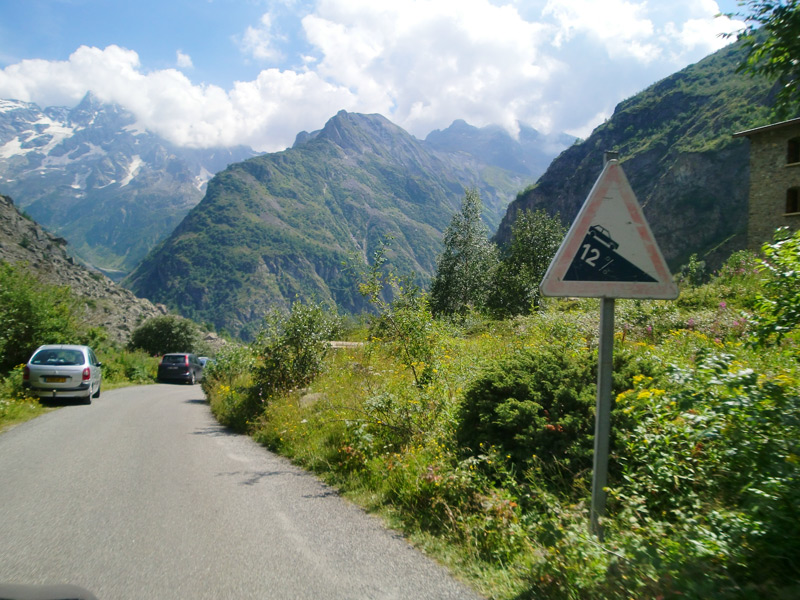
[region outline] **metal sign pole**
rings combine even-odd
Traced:
[[[610,436],[610,420],[612,387],[615,298],[602,298],[599,337],[597,390],[596,405],[596,421],[594,443],[594,454],[590,529],[602,541],[603,531],[599,521],[605,514],[606,494],[605,489],[607,485]]]

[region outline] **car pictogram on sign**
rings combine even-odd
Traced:
[[[599,225],[594,225],[589,228],[588,233],[590,235],[598,242],[602,244],[611,250],[616,250],[620,245],[612,239],[607,229]]]

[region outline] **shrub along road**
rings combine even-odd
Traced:
[[[260,447],[247,437],[231,434],[213,421],[199,386],[155,385],[109,391],[88,406],[67,406],[12,429],[0,437],[0,583],[68,583],[83,586],[102,599],[177,598],[479,598],[447,575],[443,569],[310,475]]]

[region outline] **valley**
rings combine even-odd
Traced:
[[[406,593],[461,597],[474,593],[497,599],[793,598],[798,595],[800,468],[800,231],[780,230],[746,250],[748,140],[733,133],[770,123],[780,83],[740,71],[747,47],[732,44],[626,98],[584,139],[541,133],[517,121],[516,137],[498,126],[474,127],[461,119],[421,140],[380,114],[339,110],[318,131],[299,131],[291,148],[258,154],[247,148],[186,150],[145,131],[128,112],[87,95],[77,108],[44,108],[8,99],[0,103],[0,194],[0,246],[0,427],[16,426],[0,438],[11,451],[1,468],[20,480],[5,490],[12,512],[0,526],[0,573],[22,579],[61,577],[69,563],[100,591],[126,597],[114,570],[141,589],[182,589],[198,595],[250,589],[255,596],[285,580],[298,597],[317,597],[331,589],[343,597]],[[541,275],[601,170],[605,151],[616,151],[681,293],[671,301],[619,297],[610,324],[598,298],[542,298]],[[121,387],[88,406],[43,406],[26,396],[24,360],[39,342],[65,340],[91,344],[102,361],[104,382]],[[606,505],[598,524],[591,515],[600,336],[611,367],[609,465]],[[338,495],[382,519],[373,523],[381,541],[365,561],[335,554],[351,537],[349,519],[324,520],[344,507]],[[153,385],[166,343],[211,357],[202,373],[202,387]],[[625,264],[616,231],[595,222],[584,240],[613,280],[624,266],[624,281],[654,279],[641,264]],[[416,556],[406,542],[434,557],[462,582],[433,571],[435,583],[383,569],[386,556]],[[35,470],[67,495],[63,514],[37,508],[39,479],[26,466],[40,453]],[[47,545],[7,546],[40,528],[63,549],[90,545],[81,556],[65,551],[59,561],[37,559]],[[52,437],[63,450],[48,461],[35,437],[60,423]],[[784,139],[774,154],[783,173],[800,165]],[[111,470],[85,469],[85,459],[106,452]],[[778,206],[796,220],[798,188]],[[220,526],[204,538],[202,521],[221,516]],[[133,343],[145,322],[151,324],[146,345]],[[150,575],[160,551],[169,572]],[[125,541],[131,554],[112,552],[114,540]],[[433,564],[413,559],[417,575]],[[289,518],[312,507],[313,519]],[[397,583],[381,584],[371,568]],[[330,537],[344,524],[345,542]],[[200,480],[203,493],[186,494]]]

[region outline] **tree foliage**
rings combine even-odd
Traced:
[[[80,325],[77,319],[79,301],[70,293],[69,288],[47,285],[32,277],[29,272],[4,262],[0,262],[0,373],[5,373],[14,367],[27,361],[33,351],[40,345],[50,343],[77,343],[80,330]]]
[[[320,305],[312,302],[304,303],[299,301],[294,303],[288,315],[278,310],[270,311],[265,318],[264,325],[254,344],[257,353],[263,357],[263,363],[255,370],[255,391],[264,402],[273,394],[284,392],[307,385],[321,372],[329,347],[328,343],[339,329],[339,320],[336,314],[328,311]]]
[[[739,0],[739,6],[747,8],[745,13],[740,12],[726,14],[732,18],[744,18],[748,25],[738,34],[738,40],[743,40],[747,48],[747,57],[740,69],[753,74],[761,74],[782,84],[776,98],[775,108],[779,117],[784,118],[796,115],[800,109],[800,8],[796,0]]]
[[[566,229],[557,215],[551,218],[544,210],[523,210],[517,217],[512,227],[510,244],[501,254],[491,300],[491,307],[501,315],[513,315],[528,314],[538,306],[540,298],[539,285],[550,263],[566,233]]]
[[[479,193],[475,188],[466,191],[460,211],[454,215],[445,232],[444,249],[439,258],[437,269],[431,284],[430,301],[431,310],[436,315],[462,315],[474,309],[479,310],[486,308],[498,259],[498,253],[495,246],[488,238],[488,229],[481,220],[482,204]]]
[[[154,356],[171,352],[193,352],[198,341],[198,329],[191,321],[175,315],[165,315],[150,319],[132,332],[129,345],[133,349],[141,349]]]
[[[372,265],[363,273],[359,290],[378,312],[370,325],[370,336],[372,340],[386,342],[395,355],[399,356],[408,367],[418,388],[430,381],[437,366],[437,346],[442,334],[442,328],[433,318],[430,308],[430,298],[413,282],[413,275],[400,276],[387,264],[386,246],[382,244],[375,253]],[[387,296],[393,297],[391,301],[385,300]]]
[[[769,275],[763,285],[764,294],[759,298],[757,321],[757,334],[762,344],[770,341],[779,342],[786,336],[800,329],[800,229],[791,235],[786,228],[780,228],[775,235],[775,241],[771,244],[763,244],[762,251],[765,257],[760,268]]]

